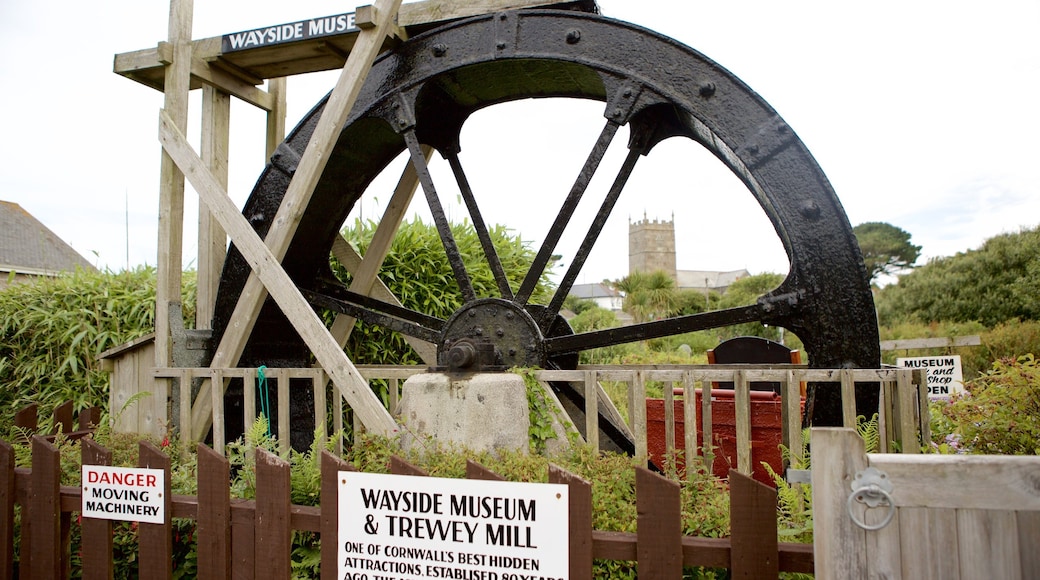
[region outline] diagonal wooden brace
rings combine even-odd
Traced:
[[[160,114],[159,138],[165,151],[171,157],[230,236],[260,281],[274,299],[311,350],[316,358],[368,429],[380,434],[389,435],[397,429],[397,424],[371,390],[368,384],[331,335],[297,288],[272,252],[259,237],[169,117],[163,110]],[[208,401],[211,410],[210,390],[198,396],[196,406],[201,401]],[[198,425],[193,420],[193,432],[198,433]]]
[[[296,170],[265,240],[266,245],[281,271],[280,262],[296,232],[300,220],[328,160],[328,154],[334,145],[387,34],[390,30],[402,0],[378,0],[371,10],[373,26],[362,31],[342,70],[340,77],[326,104],[320,119]],[[229,325],[216,349],[210,368],[234,367],[238,362],[269,289],[260,280],[255,267],[240,296]],[[210,427],[212,419],[208,385],[204,384],[193,406],[191,436],[194,440],[201,439]],[[360,416],[368,428],[366,416],[363,412]],[[373,416],[377,426],[381,420]],[[289,312],[284,313],[293,320]]]

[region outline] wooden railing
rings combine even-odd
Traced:
[[[856,427],[855,390],[869,384],[880,389],[879,435],[881,452],[893,451],[896,443],[903,453],[915,453],[928,438],[927,399],[923,373],[906,369],[812,369],[796,365],[658,365],[650,366],[583,366],[575,370],[537,370],[535,377],[544,382],[569,382],[584,393],[587,443],[599,446],[598,399],[604,394],[598,386],[602,381],[627,383],[628,407],[627,423],[635,442],[635,455],[642,460],[648,458],[646,400],[647,384],[654,381],[664,384],[666,452],[676,450],[674,404],[676,395],[681,397],[684,411],[685,467],[694,470],[701,459],[710,464],[713,458],[711,449],[702,450],[697,443],[698,429],[704,434],[703,441],[712,441],[712,390],[718,382],[734,383],[737,471],[751,474],[751,382],[779,382],[783,404],[783,444],[792,452],[792,460],[799,460],[802,448],[801,385],[814,382],[820,388],[833,388],[841,390],[844,427]],[[342,396],[334,396],[330,406],[326,398],[327,375],[319,368],[265,369],[266,376],[273,380],[279,409],[289,408],[290,390],[284,386],[292,379],[309,379],[314,395],[315,432],[322,438],[327,436],[326,414],[331,414],[333,432],[341,432],[347,406]],[[217,381],[238,377],[253,385],[257,379],[257,369],[170,368],[153,370],[155,378],[179,379],[180,401],[190,401],[192,379],[205,378]],[[389,410],[394,411],[399,400],[401,383],[412,375],[428,372],[425,366],[357,366],[366,380],[387,380]],[[223,398],[213,396],[213,447],[221,452],[225,443]],[[245,423],[250,424],[258,414],[255,389],[247,388],[243,389]],[[278,433],[289,432],[289,413],[277,413]],[[181,426],[190,424],[190,405],[180,405],[179,416]],[[697,425],[696,391],[701,391],[701,425]],[[282,437],[280,443],[287,451],[290,438]]]

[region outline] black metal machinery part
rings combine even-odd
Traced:
[[[443,360],[473,360],[471,356],[449,352],[463,337],[474,352],[492,344],[491,362],[517,344],[533,342],[533,358],[521,360],[547,367],[571,368],[582,350],[752,321],[785,327],[801,337],[813,368],[877,367],[880,356],[875,310],[859,248],[837,196],[804,144],[768,104],[729,72],[691,48],[643,28],[599,16],[572,12],[534,10],[498,13],[449,24],[415,37],[378,58],[344,127],[284,259],[283,267],[312,303],[427,339],[437,338]],[[575,335],[558,321],[561,306],[635,164],[661,141],[674,137],[691,139],[706,148],[741,179],[771,221],[790,259],[790,271],[784,282],[754,305]],[[515,291],[506,281],[460,161],[459,131],[468,117],[477,110],[503,102],[538,97],[575,97],[605,102],[605,127],[571,188],[523,283]],[[333,281],[328,254],[345,218],[373,179],[402,151],[409,151],[466,304],[451,320],[444,321],[351,294]],[[530,305],[529,298],[616,130],[626,124],[630,127],[629,154],[551,302],[545,306]],[[499,297],[476,297],[439,201],[419,144],[433,145],[449,162],[498,283]],[[265,236],[321,113],[324,99],[294,129],[261,175],[243,211],[261,237]],[[307,364],[309,350],[270,299],[259,316],[240,364],[246,366],[282,361]],[[222,275],[214,323],[217,344],[251,270],[232,246]],[[496,315],[529,313],[530,320],[495,338],[496,329],[480,337],[457,326],[459,320],[491,303]],[[835,389],[811,389],[806,418],[816,425],[841,424],[840,399]],[[870,416],[878,407],[877,389],[857,390],[857,411]],[[308,414],[310,401],[301,400],[298,407]]]

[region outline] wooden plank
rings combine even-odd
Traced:
[[[466,478],[472,480],[495,481],[506,481],[506,478],[498,474],[477,462],[467,458],[466,463]]]
[[[352,246],[341,236],[337,236],[334,240],[331,252],[349,272],[357,271],[363,259]],[[426,365],[436,365],[436,345],[410,336],[405,335],[404,339],[416,352]],[[401,306],[400,302],[383,282],[377,278],[374,282],[371,294],[375,298],[392,304],[396,306]]]
[[[804,465],[802,428],[801,418],[802,412],[800,386],[795,380],[793,371],[788,371],[785,383],[786,394],[783,403],[786,410],[785,416],[787,436],[785,442],[789,451],[791,465],[800,466]]]
[[[213,412],[212,439],[214,448],[220,455],[224,455],[225,437],[224,427],[225,421],[223,393],[223,389],[210,389]],[[214,369],[212,379],[213,383],[220,385],[224,384],[223,372],[219,369]]]
[[[161,469],[165,472],[164,513],[168,514],[164,523],[140,523],[138,532],[140,569],[148,571],[149,578],[168,580],[172,577],[172,539],[172,518],[168,515],[172,514],[171,475],[171,460],[161,449],[146,441],[140,441],[138,467],[153,469]]]
[[[259,447],[256,451],[256,476],[257,480],[255,526],[255,551],[256,563],[255,578],[260,579],[280,580],[291,577],[290,555],[292,530],[290,528],[290,468],[288,463]]]
[[[397,475],[429,476],[429,473],[425,470],[406,461],[395,455],[390,457],[390,473]]]
[[[961,574],[963,578],[1023,578],[1021,567],[1021,549],[1034,551],[1038,548],[1035,537],[1028,546],[1019,546],[1015,511],[962,509],[957,511],[957,527]],[[1008,506],[1015,506],[1009,502]]]
[[[966,347],[964,346],[978,346],[982,344],[980,336],[976,335],[970,335],[966,336],[925,338],[880,341],[881,351],[922,349],[935,348]]]
[[[638,541],[636,549],[638,576],[648,578],[681,578],[683,559],[680,492],[678,483],[658,475],[642,467],[636,467],[637,534]]]
[[[902,567],[901,563],[903,555],[899,509],[896,509],[888,523],[878,530],[867,532],[864,549],[867,555],[868,578],[884,578],[894,580],[902,579]],[[881,526],[890,509],[894,509],[882,505],[875,508],[866,510],[863,516],[864,523],[869,526]],[[908,558],[917,558],[920,554],[906,553]]]
[[[323,449],[327,438],[327,423],[326,419],[327,409],[326,392],[327,376],[321,368],[313,370],[311,381],[314,399],[314,403],[313,407],[315,427],[315,435],[319,449]]]
[[[777,578],[779,573],[777,523],[776,511],[777,493],[775,489],[765,486],[747,475],[733,469],[729,473],[730,495],[731,548],[731,578]]]
[[[73,432],[73,401],[67,401],[54,408],[52,415],[52,433],[56,433],[60,432],[67,435]]]
[[[629,412],[631,429],[635,437],[635,451],[634,460],[637,465],[646,465],[648,458],[646,395],[644,375],[642,371],[637,371],[629,388],[630,396],[630,405]]]
[[[323,450],[321,456],[321,487],[320,491],[321,511],[321,580],[338,580],[338,559],[340,544],[338,537],[339,507],[339,471],[356,471],[353,465]]]
[[[14,540],[15,536],[14,511],[16,497],[15,476],[15,458],[14,449],[7,441],[0,440],[0,580],[12,580],[14,576]]]
[[[81,526],[82,570],[82,577],[86,580],[108,580],[112,578],[114,573],[113,552],[112,520],[91,518],[82,518]],[[81,442],[81,465],[112,466],[112,452],[103,448],[90,438],[84,438]]]
[[[688,480],[692,481],[698,469],[697,429],[696,420],[697,414],[695,385],[692,373],[686,372],[683,376],[683,397],[685,461],[686,475]]]
[[[711,399],[712,383],[709,381],[702,381],[701,413],[702,421],[702,454],[704,458],[704,465],[708,473],[714,473],[714,460],[715,456],[714,447],[714,441],[712,427],[712,410]]]
[[[208,429],[208,427],[199,434],[195,436],[194,432],[191,411],[191,395],[192,375],[190,370],[184,369],[180,369],[178,385],[180,403],[179,410],[179,415],[180,441],[182,446],[186,448],[194,441],[202,439]],[[205,396],[203,392],[199,391],[199,397]],[[157,384],[162,381],[156,381],[156,386]]]
[[[32,436],[32,461],[31,484],[29,496],[29,510],[33,523],[31,527],[31,574],[25,573],[28,578],[62,578],[64,566],[63,561],[68,559],[68,546],[61,544],[60,513],[60,456],[57,448],[40,436]],[[26,556],[24,549],[20,555]]]
[[[584,391],[585,405],[584,409],[585,415],[585,438],[586,442],[593,450],[600,450],[599,412],[598,414],[599,402],[599,385],[594,371],[583,371],[584,375]]]
[[[195,329],[211,329],[218,287],[226,253],[226,235],[220,223],[205,204],[198,204],[198,253],[196,315]],[[202,159],[213,175],[226,191],[228,184],[228,164],[230,132],[230,95],[207,85],[203,90],[202,104],[201,141],[200,151]]]
[[[901,547],[905,556],[901,558],[901,576],[906,579],[925,578],[941,578],[945,580],[960,580],[959,549],[957,534],[956,510],[950,509],[908,508],[899,508],[899,532]]]
[[[679,458],[676,452],[675,431],[674,392],[672,384],[669,382],[664,384],[663,389],[665,429],[665,457],[672,462],[677,462]]]
[[[1000,510],[1011,506],[1019,510],[1040,511],[1040,493],[1036,486],[1036,475],[1040,470],[1040,456],[933,455],[871,454],[869,458],[871,465],[885,472],[894,486],[892,497],[898,507],[930,507],[934,508]],[[999,493],[995,493],[995,485],[999,485]]]
[[[331,377],[338,390],[346,397],[355,410],[363,414],[372,429],[379,434],[390,435],[396,428],[396,423],[372,392],[363,378],[328,332],[324,325],[271,253],[245,219],[209,174],[184,138],[165,120],[161,123],[160,132],[164,147],[173,152],[181,165],[189,169],[186,173],[205,203],[209,205],[235,242],[236,246],[272,292],[272,296],[310,348],[316,359]],[[212,408],[209,392],[210,385],[204,383],[192,412],[191,426],[193,437],[200,438],[210,429]],[[212,369],[228,366],[220,360],[228,357],[218,352],[213,359]]]
[[[815,572],[818,580],[838,580],[867,577],[867,556],[862,548],[865,543],[864,530],[856,525],[846,512],[846,503],[851,491],[849,483],[857,472],[862,471],[867,465],[863,442],[854,429],[842,428],[814,428],[811,433],[812,449],[812,477],[813,495]]]
[[[167,367],[172,365],[172,328],[180,328],[183,231],[184,209],[184,175],[164,149],[161,153],[160,174],[156,286],[155,335],[155,367]],[[161,115],[169,119],[171,125],[183,134],[187,132],[188,109],[192,56],[191,32],[193,12],[193,0],[171,0],[168,30],[168,40],[171,49],[164,74],[164,103]]]
[[[232,505],[232,580],[254,580],[256,564],[255,548],[256,524],[255,501],[236,500]]]
[[[354,104],[402,0],[377,0],[373,7],[377,20],[375,27],[361,32],[334,88],[328,98],[310,140],[302,155],[264,241],[267,250],[273,260],[270,268],[280,270],[288,282],[288,278],[279,266],[296,231],[308,203],[329,159],[329,155]],[[228,326],[216,350],[211,367],[230,366],[239,359],[266,297],[273,289],[259,277],[260,268],[254,266],[230,318],[241,323]],[[381,407],[384,417],[370,407],[378,404],[367,385],[363,391],[359,385],[355,385],[348,399],[367,425],[376,429],[379,434],[389,435],[392,421]],[[303,315],[289,309],[287,303],[275,298],[287,317],[296,324],[295,317]],[[334,361],[316,357],[323,368],[335,377]],[[355,404],[351,397],[356,398],[363,393],[369,398],[368,406]],[[240,251],[240,239],[225,225]],[[339,388],[345,388],[345,384],[334,380]],[[300,335],[313,348],[305,333]],[[329,335],[322,323],[321,334]],[[300,292],[289,282],[295,295]]]
[[[569,533],[569,579],[574,580],[591,580],[593,576],[592,523],[592,488],[590,482],[554,465],[550,465],[548,479],[549,483],[568,485]]]
[[[268,93],[271,97],[272,105],[268,110],[266,132],[266,158],[269,159],[273,157],[278,146],[284,141],[286,133],[287,95],[287,77],[282,77],[268,79]]]
[[[243,378],[243,404],[244,424],[247,428],[252,425],[257,418],[256,402],[257,388],[257,369],[253,368],[248,368],[246,374]],[[226,391],[226,386],[222,386],[221,389]]]
[[[200,443],[197,450],[198,472],[198,503],[197,532],[199,540],[197,549],[199,577],[209,579],[228,579],[231,574],[231,516],[230,493],[230,465],[228,460],[214,450]]]
[[[1040,551],[1034,548],[1040,544],[1040,512],[1036,511],[1017,511],[1018,537],[1021,555],[1021,565],[1022,578],[1040,578]]]
[[[282,368],[275,371],[277,384],[277,435],[280,452],[285,455],[289,454],[291,440],[290,436],[291,400],[291,380],[287,369]]]
[[[737,371],[734,384],[734,405],[737,463],[737,470],[748,475],[752,474],[751,450],[750,386],[746,377],[746,371]]]
[[[916,391],[911,381],[910,372],[903,372],[898,375],[897,386],[898,407],[901,442],[901,449],[903,453],[912,454],[920,454],[919,432],[915,418],[918,399]]]
[[[857,424],[855,385],[853,374],[851,369],[841,369],[841,398],[842,404],[843,426],[847,428],[856,428]]]

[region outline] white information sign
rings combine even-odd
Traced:
[[[961,359],[959,355],[946,355],[930,357],[908,357],[896,359],[896,366],[903,368],[922,369],[926,370],[928,392],[930,399],[949,399],[953,394],[964,392]]]
[[[149,523],[165,523],[164,503],[165,475],[163,470],[152,469],[83,465],[81,473],[82,479],[82,503],[81,516],[86,517],[104,519],[133,521]]]
[[[453,479],[364,473],[339,471],[339,578],[346,580],[409,580],[429,578],[446,578],[460,580],[535,580],[566,579],[569,573],[568,508],[568,489],[566,485]]]

